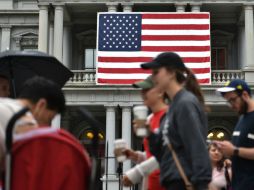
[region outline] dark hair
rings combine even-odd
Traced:
[[[175,71],[176,75],[176,79],[178,83],[182,84],[185,83],[185,87],[186,89],[194,94],[202,105],[204,106],[204,98],[197,80],[195,76],[189,68],[185,67],[181,68],[177,68],[168,66],[166,66],[167,70],[171,70]]]
[[[45,78],[36,76],[26,81],[23,85],[18,96],[18,98],[28,99],[30,101],[35,104],[36,103],[42,98],[46,99],[47,103],[47,108],[58,112],[61,113],[65,110],[65,98],[63,93],[60,87],[54,82]]]
[[[221,171],[224,166],[225,157],[224,157],[222,153],[222,159],[220,160],[216,163],[216,167],[218,171]],[[215,143],[213,142],[209,144],[208,147],[208,152],[210,150],[212,146],[216,148],[217,149],[218,149],[218,145]]]

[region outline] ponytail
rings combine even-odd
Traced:
[[[209,107],[205,106],[205,104],[204,97],[199,84],[195,76],[192,71],[188,68],[185,67],[184,69],[174,69],[176,73],[176,80],[181,84],[183,84],[184,82],[185,86],[186,90],[187,90],[193,93],[197,98],[203,107],[204,107],[205,111],[209,112],[210,111]]]
[[[193,93],[195,95],[202,105],[204,105],[204,97],[197,80],[195,76],[189,68],[186,68],[186,74],[187,74],[185,82],[185,88],[189,91]]]

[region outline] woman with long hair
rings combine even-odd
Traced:
[[[142,69],[152,69],[153,80],[155,81],[156,86],[167,94],[171,101],[171,105],[169,110],[166,115],[166,119],[165,124],[161,125],[158,133],[150,133],[149,140],[150,148],[153,155],[155,155],[160,165],[161,174],[160,179],[163,186],[171,190],[183,190],[187,188],[178,170],[166,143],[168,142],[162,139],[164,135],[169,140],[178,158],[186,176],[192,184],[195,190],[206,190],[211,179],[211,165],[209,159],[208,151],[206,147],[207,127],[207,119],[205,111],[204,99],[195,75],[187,68],[178,54],[171,52],[160,53],[152,62],[141,64]]]
[[[212,167],[212,180],[210,184],[210,188],[213,190],[224,190],[229,189],[229,188],[231,181],[231,162],[229,159],[225,159],[225,158],[222,153],[217,144],[212,142],[212,143],[209,144],[208,149]]]

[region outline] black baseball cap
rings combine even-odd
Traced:
[[[184,63],[180,56],[177,54],[173,52],[165,52],[160,54],[156,57],[150,62],[145,63],[141,64],[141,67],[144,69],[151,69],[163,67],[165,66],[175,68],[186,68]]]
[[[223,94],[229,92],[236,91],[238,92],[247,91],[249,95],[251,95],[251,91],[249,86],[248,85],[244,80],[239,79],[235,79],[231,81],[227,83],[226,83],[225,87],[219,88],[218,87],[217,91]]]

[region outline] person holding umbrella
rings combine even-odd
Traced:
[[[161,174],[160,178],[163,186],[167,189],[172,190],[187,189],[204,190],[208,190],[208,185],[211,179],[211,165],[207,148],[206,147],[206,140],[208,127],[207,124],[207,118],[205,112],[204,99],[196,78],[194,74],[187,68],[179,55],[173,52],[166,52],[160,54],[150,62],[141,64],[142,69],[152,69],[152,75],[155,82],[156,86],[167,94],[171,101],[170,108],[166,115],[165,124],[161,125],[158,133],[151,132],[148,138],[151,152],[158,159],[160,166]]]
[[[24,107],[28,107],[31,112],[27,112],[25,116],[19,119],[15,124],[14,133],[23,133],[35,128],[45,126],[50,126],[52,120],[57,113],[62,113],[65,109],[65,100],[64,95],[60,87],[52,81],[49,80],[42,77],[33,77],[24,83],[24,84],[20,91],[19,96],[16,100],[7,98],[0,98],[0,114],[1,112],[0,121],[0,160],[4,154],[4,147],[5,133],[6,127],[12,115],[20,110]]]

